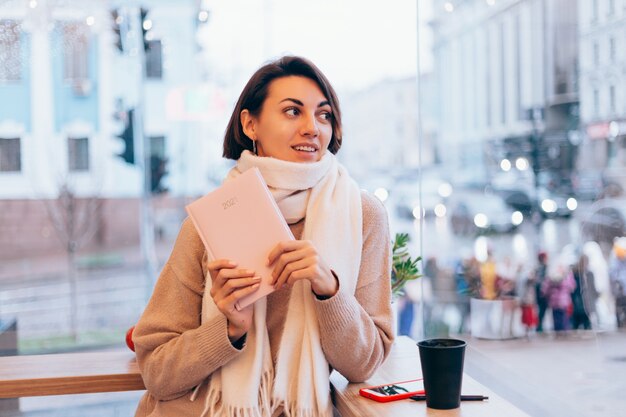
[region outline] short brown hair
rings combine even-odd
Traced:
[[[295,56],[284,56],[259,68],[250,79],[242,91],[236,104],[226,129],[223,145],[223,157],[237,160],[245,149],[252,150],[252,140],[245,135],[240,120],[242,110],[247,109],[251,115],[256,116],[260,114],[264,102],[267,97],[270,84],[276,79],[289,76],[300,76],[308,78],[316,83],[328,101],[332,111],[332,117],[331,122],[333,131],[328,150],[334,154],[340,149],[342,141],[341,112],[336,94],[331,84],[320,70],[311,62],[303,58]]]

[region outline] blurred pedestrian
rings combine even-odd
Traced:
[[[588,270],[592,272],[594,277],[594,285],[598,294],[595,305],[595,317],[591,317],[593,326],[599,329],[611,329],[615,327],[614,298],[611,290],[608,261],[605,257],[599,244],[594,241],[588,241],[583,244],[582,248],[583,252],[588,258]]]
[[[617,326],[620,328],[626,327],[626,237],[622,237],[615,239],[610,259],[609,274],[613,296],[615,297],[615,311],[617,322]]]
[[[497,289],[499,297],[512,297],[517,295],[517,285],[521,270],[521,265],[513,261],[510,256],[505,256],[502,262],[498,264],[497,268],[498,284]]]
[[[524,326],[527,339],[536,328],[538,324],[537,303],[537,299],[534,274],[530,274],[524,282],[522,286],[520,301],[522,314],[521,320]]]
[[[571,307],[571,294],[576,287],[576,283],[571,272],[561,265],[550,270],[548,279],[545,279],[542,285],[542,293],[547,299],[548,305],[552,311],[554,331],[558,334],[565,331],[569,330],[569,317],[568,312]]]
[[[431,278],[425,275],[419,279],[407,282],[405,286],[405,294],[403,297],[404,308],[400,309],[398,335],[407,335],[413,338],[423,338],[425,330],[423,325],[431,322],[432,300],[433,300]]]
[[[465,257],[459,259],[456,265],[454,274],[457,297],[457,301],[461,318],[458,332],[461,333],[468,329],[470,313],[470,298],[475,297],[479,295],[480,281],[480,264],[473,255],[469,254]]]
[[[572,324],[572,329],[576,330],[581,327],[586,330],[592,329],[590,318],[595,314],[595,306],[598,295],[596,290],[594,276],[588,267],[588,257],[583,254],[579,258],[578,262],[572,266],[572,273],[576,283],[576,287],[571,294],[572,299],[573,311],[571,320]]]
[[[488,249],[487,254],[487,259],[481,263],[480,268],[481,291],[481,295],[483,299],[491,300],[496,299],[498,294],[497,289],[497,279],[496,264],[491,249]]]
[[[548,303],[547,298],[543,292],[542,287],[546,279],[548,264],[548,256],[546,252],[540,251],[537,256],[538,264],[533,274],[533,281],[535,286],[536,300],[538,313],[537,320],[538,322],[536,332],[543,332],[543,323],[545,314],[548,307]]]

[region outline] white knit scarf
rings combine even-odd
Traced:
[[[272,362],[266,322],[266,298],[255,302],[253,324],[248,334],[242,354],[213,373],[210,378],[204,413],[212,416],[269,417],[281,409],[286,416],[293,417],[332,416],[329,388],[329,367],[321,347],[319,326],[309,281],[302,280],[293,284],[275,370]],[[339,277],[341,291],[354,295],[360,265],[362,242],[362,213],[360,192],[358,187],[332,153],[326,152],[319,162],[309,163],[288,162],[268,157],[258,157],[245,150],[226,179],[232,178],[252,167],[258,167],[286,219],[290,225],[306,217],[302,239],[312,241],[322,257]],[[210,297],[210,279],[208,279],[203,300],[202,322],[220,313]]]

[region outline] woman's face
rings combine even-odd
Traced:
[[[289,76],[276,79],[270,83],[267,96],[258,117],[251,115],[246,108],[241,112],[241,121],[244,131],[249,138],[256,141],[258,155],[294,162],[314,162],[319,161],[327,150],[333,133],[332,122],[332,109],[327,99],[314,81],[308,78],[300,76]]]

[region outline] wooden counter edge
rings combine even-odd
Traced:
[[[89,372],[88,363],[83,363],[85,371],[73,376],[70,372],[66,375],[42,376],[38,376],[31,371],[23,377],[16,375],[3,379],[0,374],[0,398],[13,398],[37,396],[76,394],[145,390],[145,386],[135,360],[132,356],[121,355],[117,352],[108,352],[98,352],[99,357],[98,368],[102,369],[102,363],[111,365],[112,372]],[[82,353],[55,355],[54,354],[33,356],[34,363],[49,361],[50,365],[56,367],[64,365],[58,362],[61,358],[64,361],[75,358],[80,360],[86,355]],[[13,358],[16,366],[22,365],[30,359],[27,355],[0,358],[3,366],[10,366]]]

